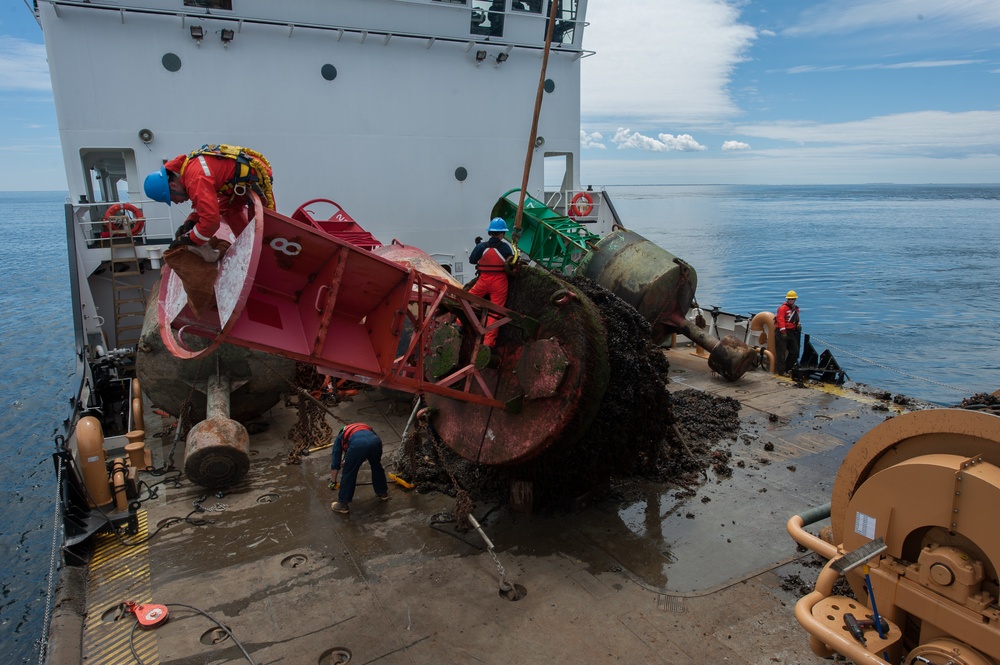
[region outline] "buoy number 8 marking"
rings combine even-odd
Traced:
[[[296,256],[301,253],[302,249],[301,245],[296,242],[292,242],[282,237],[275,237],[270,243],[270,247],[275,250],[290,256]]]

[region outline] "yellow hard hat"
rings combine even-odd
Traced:
[[[794,290],[790,290],[786,295],[786,299],[797,299],[797,294]]]

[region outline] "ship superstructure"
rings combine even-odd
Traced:
[[[141,188],[143,177],[169,158],[208,143],[243,144],[263,153],[273,165],[278,209],[288,214],[300,203],[323,195],[334,198],[378,238],[418,244],[462,281],[472,277],[464,263],[476,235],[482,235],[493,201],[523,173],[548,19],[539,0],[290,0],[138,0],[122,2],[41,0],[35,3],[45,38],[71,200],[76,204],[105,204],[76,211],[80,219],[101,217],[107,204],[125,199],[142,207],[148,241],[167,240],[188,211],[146,201]],[[558,9],[527,190],[541,199],[545,169],[563,196],[578,188],[580,65],[587,0],[564,0]],[[106,256],[84,257],[82,269],[87,276]],[[97,235],[81,228],[84,242]]]

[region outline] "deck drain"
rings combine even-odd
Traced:
[[[661,611],[668,611],[676,613],[683,613],[685,609],[684,598],[682,597],[669,596],[664,594],[659,594],[657,598],[657,609]]]
[[[307,563],[308,559],[306,555],[300,554],[293,554],[283,559],[280,563],[281,566],[285,568],[297,568]]]
[[[324,652],[321,655],[318,661],[318,665],[345,665],[351,661],[352,657],[351,651],[343,647],[335,647]]]
[[[519,584],[513,584],[511,589],[506,590],[502,589],[499,590],[499,596],[504,599],[514,602],[524,598],[527,594],[526,588]]]
[[[202,644],[207,645],[212,645],[221,643],[229,639],[229,634],[222,627],[215,627],[203,633],[199,639]],[[229,629],[228,625],[225,629]]]
[[[259,504],[267,504],[275,502],[280,496],[276,493],[269,493],[261,496],[257,498],[256,502]]]

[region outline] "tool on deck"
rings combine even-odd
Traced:
[[[485,542],[489,553],[498,569],[500,577],[499,584],[499,589],[509,600],[518,600],[520,596],[517,586],[511,583],[507,579],[506,572],[496,555],[493,543],[485,533],[476,518],[470,513],[468,516],[469,521]]]
[[[414,484],[407,481],[396,474],[392,473],[388,473],[388,478],[393,481],[397,484],[407,489],[412,489],[416,486]]]
[[[867,641],[864,635],[864,631],[859,622],[851,613],[844,614],[844,621],[845,625],[854,638],[858,640],[863,645],[867,646]]]
[[[889,624],[884,618],[880,617],[877,623],[870,614],[868,619],[857,619],[852,613],[846,613],[844,617],[845,626],[858,641],[863,645],[867,645],[867,641],[863,633],[867,629],[875,628],[879,633],[881,638],[887,635],[890,629]]]
[[[155,604],[137,604],[132,601],[127,601],[121,605],[125,612],[134,614],[140,626],[145,629],[149,629],[157,627],[167,621],[169,617],[168,609],[165,605]]]
[[[867,588],[872,609],[874,622],[880,639],[885,637],[885,633],[882,628],[882,620],[878,612],[874,591],[871,583],[869,566],[865,563],[864,570],[865,585]],[[882,656],[888,661],[890,656],[885,651]]]
[[[840,575],[843,575],[857,567],[866,563],[883,552],[887,549],[884,539],[880,537],[856,549],[846,553],[846,554],[832,563],[830,567]]]

